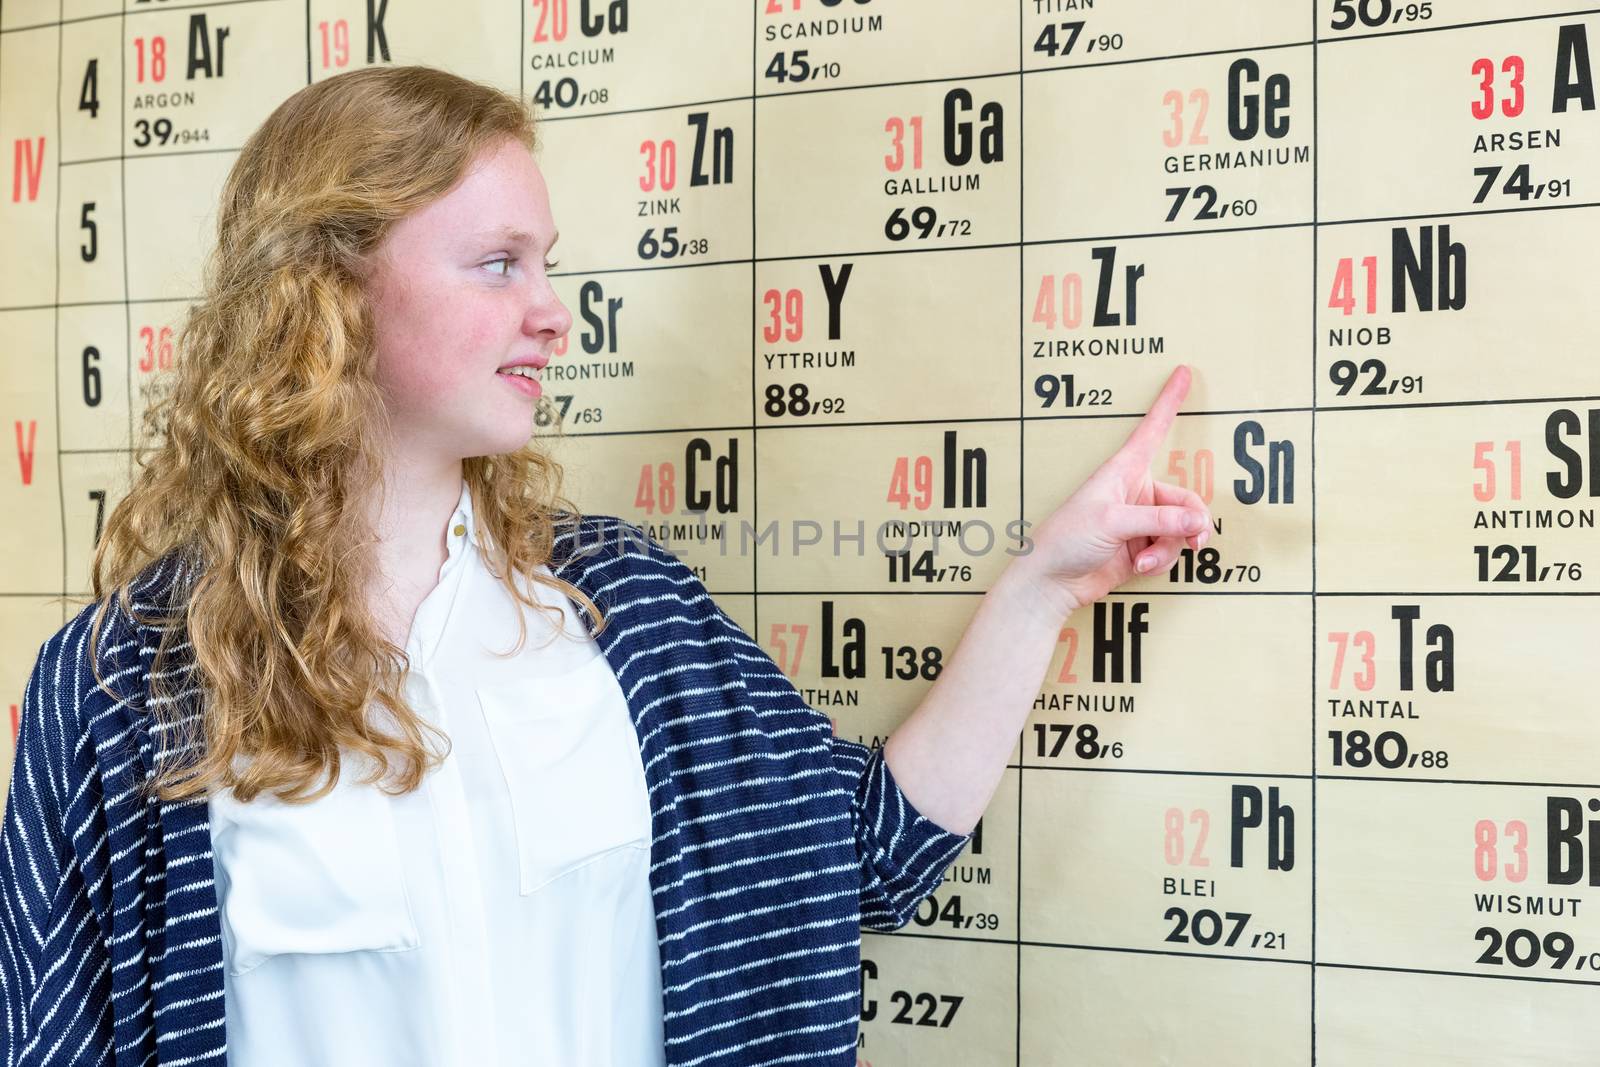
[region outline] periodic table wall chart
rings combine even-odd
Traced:
[[[1152,473],[1205,496],[1216,523],[1206,547],[1072,615],[990,808],[943,883],[901,931],[862,934],[860,1063],[879,1067],[973,1064],[1580,1064],[1600,1061],[1600,721],[1594,695],[1600,577],[1600,261],[1600,9],[1552,2],[1345,0],[992,0],[232,0],[6,0],[0,12],[0,322],[6,550],[0,557],[0,677],[13,722],[36,650],[84,601],[94,540],[127,487],[144,411],[181,354],[171,341],[197,288],[221,183],[245,138],[281,100],[309,82],[372,63],[430,63],[526,96],[541,109],[541,165],[562,239],[555,284],[575,323],[550,367],[538,426],[583,510],[625,516],[680,554],[844,737],[879,745],[925,693],[982,596],[1037,523],[1119,444],[1178,362],[1195,380]]]

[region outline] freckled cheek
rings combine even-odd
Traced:
[[[431,296],[407,304],[407,315],[392,317],[379,328],[381,343],[379,364],[386,390],[397,399],[413,403],[436,402],[440,396],[458,391],[497,366],[495,346],[500,330],[491,311],[469,297],[452,296],[436,289]]]

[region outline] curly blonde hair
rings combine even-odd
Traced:
[[[311,802],[327,794],[338,781],[341,748],[366,755],[377,765],[369,784],[399,762],[396,795],[414,790],[444,756],[425,749],[422,730],[445,736],[410,709],[402,689],[410,658],[381,633],[368,607],[377,543],[362,505],[380,485],[389,421],[376,383],[373,321],[365,284],[380,245],[395,223],[452,190],[479,155],[511,136],[532,152],[537,146],[534,113],[514,95],[423,65],[359,69],[310,85],[284,100],[246,142],[221,191],[215,245],[206,263],[202,291],[179,328],[171,387],[143,415],[152,454],[138,449],[134,482],[107,520],[91,566],[96,613],[89,647],[96,648],[111,596],[135,619],[130,588],[147,568],[172,554],[194,578],[165,607],[182,625],[165,628],[150,674],[149,712],[161,752],[141,792],[170,801],[229,787],[242,802],[270,789],[288,803]],[[593,601],[569,582],[534,571],[551,559],[559,524],[580,514],[561,493],[562,466],[534,444],[531,440],[516,452],[462,461],[477,523],[492,544],[491,568],[523,605],[541,607],[521,592],[512,574],[574,594],[603,629],[606,621]],[[205,687],[201,737],[184,729],[162,665],[183,638]],[[377,731],[367,713],[375,701],[393,715],[396,733]],[[525,619],[515,649],[528,637]]]

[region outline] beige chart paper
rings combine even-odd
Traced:
[[[646,0],[425,3],[9,0],[0,10],[0,145],[10,166],[0,209],[0,400],[10,455],[0,479],[10,550],[0,555],[0,679],[13,722],[36,651],[85,594],[96,531],[126,490],[138,418],[171,370],[222,181],[249,131],[306,82],[372,63],[428,62],[527,96],[541,109],[544,171],[563,238],[556,287],[575,323],[544,378],[550,405],[533,428],[566,466],[569,493],[587,510],[626,517],[674,548],[845,738],[879,746],[926,694],[982,597],[1040,521],[1120,442],[1176,363],[1193,367],[1194,387],[1151,473],[1202,493],[1218,523],[1207,547],[1071,616],[974,841],[902,931],[862,934],[860,1065],[1582,1064],[1596,1061],[1600,935],[1600,725],[1591,695],[1600,571],[1600,376],[1594,365],[1600,237],[1600,18],[1578,4],[1333,0],[1202,5],[1171,0]]]

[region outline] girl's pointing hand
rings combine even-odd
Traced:
[[[1191,376],[1187,365],[1179,365],[1123,445],[1039,525],[1034,535],[1034,551],[1011,562],[1063,619],[1077,608],[1097,600],[1136,575],[1154,573],[1172,566],[1183,546],[1198,550],[1209,538],[1212,520],[1208,508],[1194,491],[1152,479],[1151,463],[1188,391]]]

